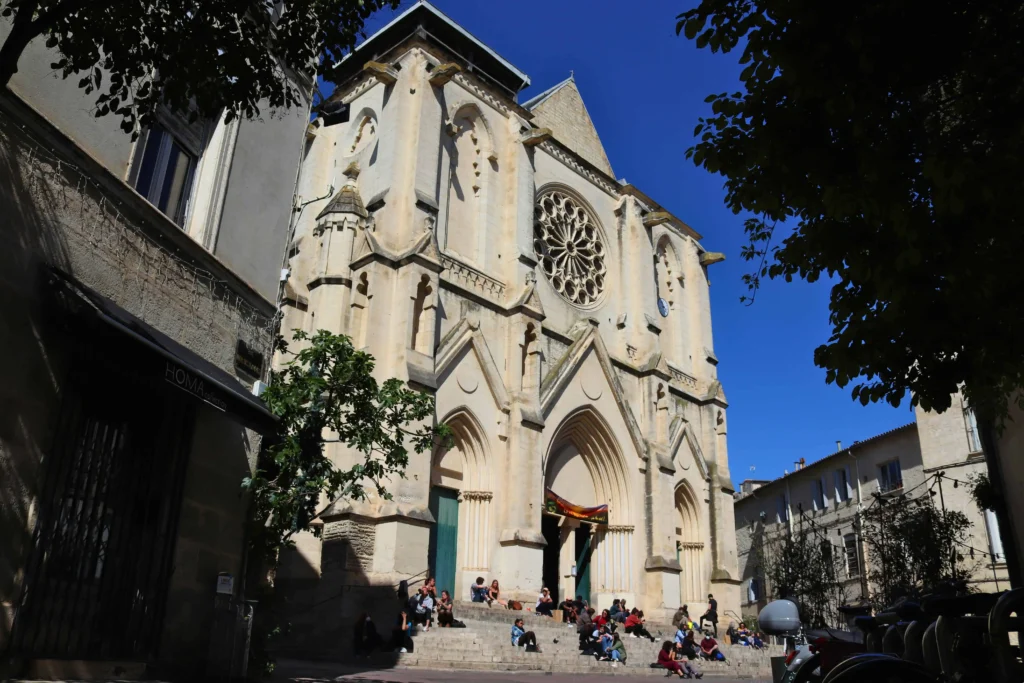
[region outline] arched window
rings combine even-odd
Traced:
[[[493,143],[485,120],[476,105],[468,105],[459,109],[453,117],[448,129],[451,137],[448,145],[450,169],[447,208],[447,227],[445,245],[446,251],[482,269],[486,269],[488,251],[486,242],[487,206],[496,176],[496,167],[491,149]]]

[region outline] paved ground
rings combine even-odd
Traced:
[[[317,683],[331,681],[355,683],[474,683],[478,681],[486,683],[582,683],[599,683],[605,679],[609,683],[648,683],[661,680],[661,677],[617,675],[607,677],[588,675],[554,674],[518,672],[496,673],[472,671],[434,671],[415,669],[402,669],[367,671],[359,671],[343,665],[317,664],[315,671],[304,666],[301,672],[284,665],[273,678],[274,681],[298,683]],[[771,683],[765,680],[739,679],[708,675],[703,680],[715,683]]]

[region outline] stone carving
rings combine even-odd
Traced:
[[[604,261],[605,249],[603,239],[587,210],[571,197],[556,189],[541,196],[536,204],[534,231],[534,247],[541,266],[554,289],[569,303],[579,307],[591,307],[599,301],[604,291],[607,268]]]
[[[538,147],[557,159],[566,166],[589,180],[613,197],[618,197],[620,193],[618,185],[608,180],[606,176],[593,170],[579,161],[576,156],[566,150],[550,139],[541,143]]]
[[[373,61],[367,61],[364,66],[364,71],[381,83],[386,85],[391,84],[396,82],[398,78],[398,72],[393,66]]]
[[[456,73],[453,79],[454,81],[499,112],[507,117],[510,112],[509,108],[503,100],[477,84],[474,80],[468,77],[463,73]]]
[[[445,270],[442,275],[442,279],[462,286],[490,297],[500,298],[504,296],[505,284],[464,263],[446,255],[441,255],[441,261]]]
[[[432,72],[429,81],[433,86],[439,87],[443,86],[453,79],[456,75],[462,71],[462,67],[455,63],[446,63],[436,67]]]

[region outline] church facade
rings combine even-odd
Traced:
[[[718,378],[711,331],[708,268],[723,256],[704,250],[699,234],[631,184],[616,180],[573,77],[520,104],[529,78],[428,4],[420,2],[368,39],[338,69],[333,100],[349,105],[346,123],[311,123],[298,183],[297,218],[285,291],[283,328],[342,332],[375,357],[378,378],[398,377],[436,397],[436,420],[455,432],[452,446],[412,458],[405,477],[388,483],[393,500],[337,501],[322,518],[322,538],[305,535],[281,567],[280,582],[291,589],[293,608],[312,619],[334,594],[349,593],[348,613],[377,607],[371,590],[431,575],[458,600],[469,600],[469,585],[479,576],[500,582],[503,598],[518,598],[531,607],[543,585],[559,597],[581,594],[601,608],[622,597],[654,616],[687,603],[696,616],[713,592],[725,616],[739,611],[739,581],[727,446],[726,398]],[[330,455],[343,467],[356,462],[343,445],[328,444]]]

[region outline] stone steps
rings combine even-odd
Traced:
[[[414,636],[414,653],[376,653],[359,664],[384,667],[485,671],[513,671],[580,674],[618,674],[664,676],[665,670],[650,668],[665,637],[652,642],[646,639],[626,637],[627,662],[616,667],[579,653],[576,630],[536,614],[475,605],[455,605],[455,617],[466,623],[466,628],[433,628],[429,631],[417,630]],[[756,652],[740,646],[722,645],[727,662],[696,662],[697,667],[710,675],[727,675],[744,678],[770,676],[770,662],[768,652]],[[527,629],[535,632],[542,653],[529,653],[510,644],[511,622],[518,617],[523,618]],[[353,661],[349,653],[342,648],[303,653],[291,652],[290,656],[300,655],[312,660]]]

